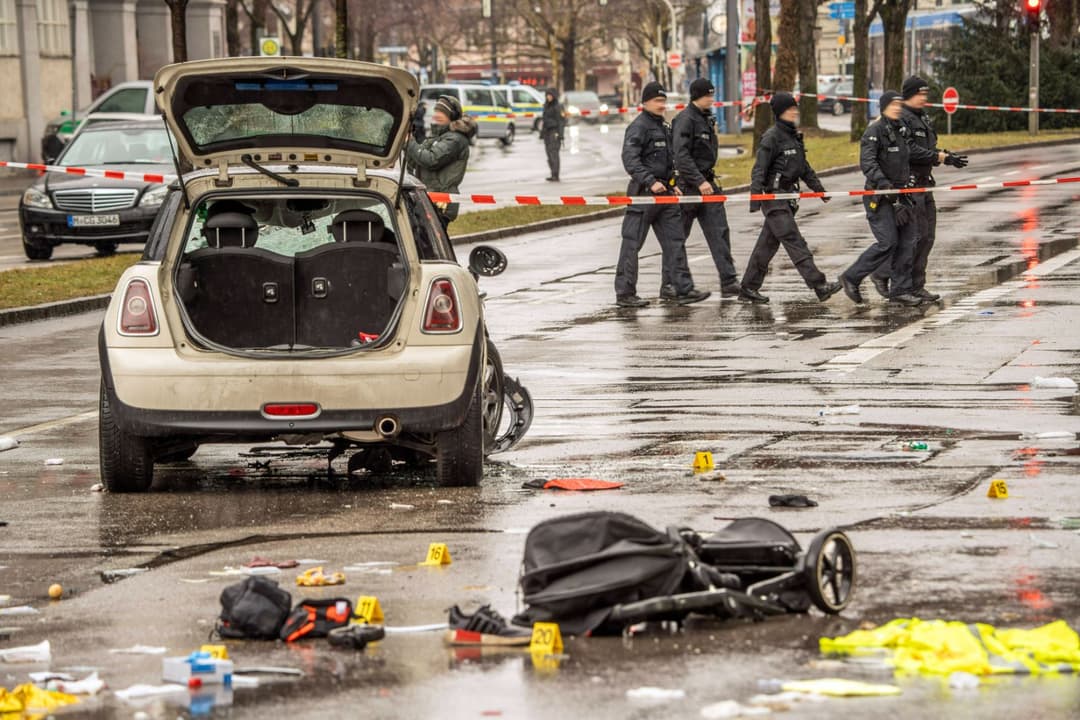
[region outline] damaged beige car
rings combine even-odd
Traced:
[[[422,465],[433,459],[440,485],[478,485],[486,454],[512,447],[529,427],[532,408],[527,392],[503,373],[497,352],[487,337],[477,277],[502,273],[506,260],[495,248],[475,248],[468,269],[460,265],[422,185],[394,167],[408,133],[418,89],[414,77],[400,69],[343,60],[295,58],[231,58],[166,66],[155,77],[154,90],[177,147],[178,182],[174,183],[151,234],[142,260],[122,275],[108,308],[98,343],[102,373],[99,435],[102,479],[109,491],[136,492],[151,488],[155,464],[188,460],[201,444],[280,441],[327,451],[330,461],[350,451],[349,470],[381,467],[395,460]]]

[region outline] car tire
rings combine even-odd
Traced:
[[[841,101],[835,101],[832,106],[832,114],[835,116],[840,116],[844,114],[844,107]]]
[[[508,147],[513,144],[515,137],[515,127],[512,125],[507,128],[507,129],[500,141],[504,147]]]
[[[483,381],[484,385],[482,397],[483,401],[482,412],[484,426],[485,448],[493,448],[497,439],[504,406],[504,388],[503,383],[504,371],[500,355],[495,345],[489,338],[487,342],[487,361]]]
[[[126,433],[116,425],[103,380],[100,392],[99,436],[100,471],[103,484],[109,492],[124,493],[146,492],[152,484],[154,459],[150,439]]]
[[[103,241],[95,244],[96,255],[103,257],[107,257],[115,254],[119,244],[115,242]]]
[[[49,245],[40,245],[36,243],[30,242],[24,239],[23,242],[24,251],[28,259],[33,260],[47,260],[51,259],[53,252],[53,246]]]
[[[483,390],[483,383],[478,382],[464,422],[460,427],[439,433],[436,441],[437,445],[436,470],[438,485],[445,487],[478,486],[482,478],[484,459]]]

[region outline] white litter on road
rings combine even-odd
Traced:
[[[1058,544],[1038,538],[1034,533],[1029,533],[1029,537],[1033,545],[1038,548],[1047,549],[1057,549],[1060,547]]]
[[[756,707],[744,705],[734,700],[727,700],[709,705],[701,709],[700,715],[707,720],[722,720],[728,718],[768,715],[772,711],[767,707]]]
[[[448,629],[448,624],[443,623],[437,624],[408,626],[399,626],[393,627],[385,625],[384,630],[387,635],[394,634],[413,634],[440,631]]]
[[[47,466],[59,466],[64,464],[64,458],[51,458],[45,460],[44,464]]]
[[[4,451],[13,449],[19,447],[19,442],[14,438],[6,436],[0,436],[0,451]]]
[[[128,648],[110,649],[109,652],[113,654],[157,655],[164,655],[168,648],[163,647],[140,645],[135,645]]]
[[[1049,431],[1047,432],[1025,432],[1020,435],[1020,440],[1042,440],[1065,441],[1072,441],[1076,439],[1076,433],[1065,431]]]
[[[40,614],[38,610],[30,606],[22,605],[23,606],[4,607],[0,609],[0,616],[22,616],[35,615]]]
[[[137,684],[122,690],[115,691],[115,695],[123,701],[128,702],[181,693],[187,694],[188,690],[186,686],[175,684],[153,685]]]
[[[411,504],[391,503],[390,505],[390,509],[395,510],[414,510],[416,506]]]
[[[855,415],[861,413],[861,406],[856,404],[857,405],[852,405],[837,407],[830,407],[828,406],[818,411],[818,416],[845,415]]]
[[[1044,377],[1036,376],[1032,384],[1037,388],[1070,389],[1077,389],[1077,383],[1071,379],[1066,377]]]
[[[682,689],[672,689],[649,686],[645,686],[627,690],[626,695],[627,699],[635,702],[665,702],[684,699],[687,693]]]
[[[105,686],[105,682],[101,680],[96,672],[81,680],[67,680],[57,677],[50,678],[45,684],[45,689],[52,691],[56,691],[74,695],[95,695],[102,691]]]
[[[9,663],[49,663],[51,660],[51,655],[50,642],[46,640],[36,645],[11,648],[0,650],[0,662]]]

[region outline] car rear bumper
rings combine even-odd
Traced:
[[[145,208],[136,207],[105,214],[115,214],[119,216],[119,226],[68,227],[68,216],[74,214],[66,211],[29,208],[21,206],[19,210],[20,224],[25,241],[40,246],[66,244],[85,244],[92,245],[100,242],[141,243],[146,241],[160,206]]]
[[[189,438],[204,440],[254,439],[299,434],[330,434],[347,431],[367,431],[373,428],[377,419],[388,415],[396,418],[403,432],[425,434],[436,433],[460,427],[464,422],[481,375],[483,331],[479,329],[471,347],[471,358],[460,394],[449,401],[437,405],[414,407],[396,407],[390,402],[386,406],[360,409],[322,409],[318,415],[309,419],[270,419],[263,415],[260,407],[251,410],[153,409],[138,407],[124,402],[119,398],[103,330],[99,335],[99,355],[105,392],[117,425],[128,434],[149,437]],[[298,398],[278,397],[277,401],[299,400]],[[349,378],[341,377],[339,383],[349,382]],[[359,382],[363,377],[357,376],[352,379]]]

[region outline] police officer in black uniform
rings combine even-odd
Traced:
[[[677,115],[672,124],[677,185],[684,196],[689,195],[707,196],[721,193],[722,189],[715,176],[714,169],[717,160],[718,144],[715,118],[712,111],[715,88],[709,80],[698,77],[689,86],[691,103]],[[724,203],[700,203],[681,205],[684,236],[688,238],[695,218],[701,227],[720,277],[722,297],[736,297],[740,290],[730,246],[730,232]],[[661,297],[674,298],[675,292],[665,268],[664,284],[661,290]]]
[[[830,283],[814,262],[813,255],[795,222],[796,201],[750,201],[751,213],[761,209],[765,216],[765,222],[747,265],[741,285],[740,302],[768,303],[769,299],[759,292],[771,261],[782,244],[805,282],[816,294],[819,301],[825,302],[841,288],[839,282]],[[804,181],[814,192],[825,192],[824,188],[806,159],[802,133],[796,129],[800,111],[792,94],[780,92],[771,98],[770,104],[777,123],[762,136],[751,177],[751,194],[799,192],[799,180]]]
[[[544,141],[550,173],[546,180],[550,182],[558,182],[560,173],[560,159],[559,154],[563,140],[564,126],[564,120],[562,107],[557,98],[557,91],[553,88],[548,88],[546,92],[542,115],[541,135]]]
[[[622,307],[644,307],[650,303],[637,295],[638,256],[650,227],[655,231],[662,250],[663,266],[669,269],[671,282],[676,292],[675,301],[685,306],[709,298],[710,292],[695,290],[688,265],[680,209],[674,204],[632,205],[627,208],[622,227],[622,241],[615,279],[616,304]],[[643,88],[642,103],[644,110],[626,129],[622,151],[623,168],[632,176],[626,192],[631,196],[651,194],[657,196],[681,193],[675,185],[675,177],[671,129],[662,116],[666,108],[666,92],[659,82],[650,82]]]
[[[912,292],[912,263],[917,229],[914,202],[909,195],[884,195],[864,196],[863,201],[870,227],[876,241],[840,277],[845,293],[854,303],[864,303],[859,286],[863,279],[887,262],[891,262],[889,302],[918,307],[924,300]],[[906,128],[900,121],[902,106],[900,93],[888,89],[880,98],[881,116],[867,128],[860,142],[860,167],[866,177],[865,190],[901,189],[910,186],[911,176]]]
[[[925,107],[928,101],[929,86],[927,82],[918,76],[912,76],[905,80],[902,87],[903,107],[900,120],[909,131],[908,141],[912,176],[916,187],[932,187],[936,184],[932,174],[933,168],[942,164],[964,169],[968,164],[967,156],[954,154],[937,147],[937,136]],[[927,290],[925,286],[928,258],[935,241],[937,210],[933,192],[912,195],[915,204],[917,229],[912,275],[912,292],[927,301],[934,302],[940,299],[940,295]],[[880,295],[887,297],[890,272],[889,264],[885,263],[870,276]]]

